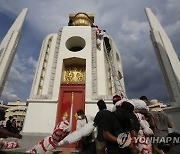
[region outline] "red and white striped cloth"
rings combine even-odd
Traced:
[[[2,137],[0,140],[0,149],[12,149],[20,147],[19,146],[18,142],[16,141],[5,141]]]
[[[66,119],[65,121],[63,121],[57,124],[56,127],[55,127],[53,132],[50,136],[46,137],[40,141],[29,151],[26,152],[33,153],[46,153],[44,152],[49,151],[53,149],[57,146],[57,143],[64,139],[69,133],[70,129],[69,131],[69,123]]]
[[[153,154],[152,145],[150,141],[149,143],[148,136],[149,136],[153,135],[153,131],[151,130],[149,125],[147,121],[145,119],[144,115],[143,115],[139,113],[135,113],[140,123],[140,129],[138,135],[138,139],[136,143],[136,146],[138,150],[138,154]]]

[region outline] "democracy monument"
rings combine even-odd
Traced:
[[[72,130],[74,130],[76,125],[76,113],[78,109],[85,109],[86,114],[90,115],[94,115],[98,109],[96,103],[99,99],[103,99],[107,101],[111,102],[113,95],[123,93],[125,94],[124,81],[120,54],[113,40],[110,36],[100,36],[102,32],[97,27],[93,27],[94,15],[83,13],[78,13],[69,15],[69,26],[65,26],[59,30],[57,34],[50,34],[45,38],[43,42],[33,83],[30,96],[28,100],[28,108],[24,125],[23,131],[29,133],[29,132],[40,133],[51,133],[55,124],[61,121],[63,116],[67,116],[68,120],[72,123]],[[32,123],[34,123],[33,128]]]
[[[27,101],[28,103],[28,107],[23,129],[23,134],[29,136],[45,136],[53,131],[55,125],[65,116],[71,125],[71,131],[75,130],[77,117],[76,113],[78,109],[84,109],[86,114],[89,115],[95,116],[98,110],[96,103],[99,99],[103,99],[110,106],[112,106],[112,97],[117,94],[127,98],[125,87],[121,56],[112,37],[106,34],[106,30],[100,29],[94,25],[94,15],[86,13],[81,12],[73,14],[69,14],[69,25],[59,29],[57,33],[50,34],[46,36],[42,44],[30,95]],[[157,19],[150,9],[146,7],[145,11],[151,28],[150,35],[155,51],[167,88],[171,104],[171,107],[163,109],[165,112],[169,114],[174,123],[174,130],[180,132],[180,126],[177,117],[180,113],[180,62],[168,37]],[[22,11],[10,29],[0,45],[0,70],[4,70],[0,72],[0,96],[1,94],[16,51],[23,23],[27,13],[27,9],[23,9]]]

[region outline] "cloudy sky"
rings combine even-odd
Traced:
[[[22,37],[5,86],[2,97],[1,99],[5,102],[10,101],[14,101],[18,99],[25,101],[29,96],[36,65],[39,55],[42,42],[46,35],[53,33],[57,33],[58,29],[67,25],[69,13],[85,12],[95,14],[95,24],[99,26],[102,29],[106,29],[107,33],[113,37],[119,49],[122,58],[125,80],[126,91],[129,98],[138,98],[142,95],[146,95],[150,99],[155,98],[162,101],[167,102],[169,101],[168,96],[161,71],[150,40],[149,33],[150,30],[144,10],[145,7],[150,7],[161,23],[170,38],[178,56],[180,57],[180,4],[180,0],[22,0],[0,0],[0,41],[1,41],[16,18],[23,8],[28,8],[29,11],[24,24],[23,29]]]

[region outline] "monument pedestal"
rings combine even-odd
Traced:
[[[170,119],[171,121],[172,119],[173,124],[173,128],[169,130],[171,131],[169,132],[175,132],[173,131],[180,133],[180,124],[179,120],[180,116],[180,107],[168,107],[162,110],[166,113],[167,113]]]

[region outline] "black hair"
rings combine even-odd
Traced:
[[[105,102],[103,100],[99,100],[97,103],[97,105],[99,109],[100,110],[107,109]]]
[[[130,103],[125,101],[121,104],[121,108],[122,108],[130,112],[133,112],[134,110],[134,106]]]
[[[83,110],[81,109],[80,108],[77,112],[78,115],[82,115],[85,114]]]
[[[134,106],[130,103],[126,101],[125,101],[120,105],[122,106],[118,106],[117,104],[116,109],[114,112],[119,122],[122,126],[123,131],[126,131],[133,130],[137,132],[139,132],[140,126],[139,122],[136,116],[133,111],[134,110]]]
[[[147,100],[148,101],[147,97],[146,96],[142,96],[138,99],[143,100]]]
[[[13,116],[9,116],[10,121],[12,118],[13,120]]]

